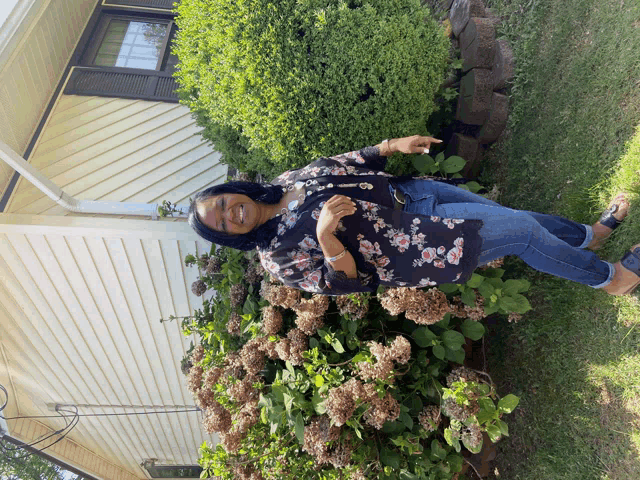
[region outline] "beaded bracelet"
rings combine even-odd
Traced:
[[[347,252],[346,247],[342,252],[335,256],[327,259],[328,262],[332,263],[342,258]]]

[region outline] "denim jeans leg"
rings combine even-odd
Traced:
[[[410,179],[398,183],[398,187],[408,197],[405,212],[420,213],[431,215],[436,205],[463,203],[475,203],[502,207],[500,204],[464,189],[443,182],[419,179]],[[532,216],[546,229],[552,234],[572,246],[579,248],[586,248],[593,239],[593,231],[591,226],[577,223],[563,217],[533,212],[527,212]],[[414,202],[421,202],[419,206]]]
[[[510,209],[505,207],[472,203],[456,203],[435,206],[434,213],[445,218],[480,219],[484,224],[479,233],[483,240],[482,250],[479,259],[480,265],[507,255],[515,255],[519,257],[534,269],[596,288],[601,288],[610,282],[615,271],[612,264],[601,260],[595,253],[571,245],[552,234],[545,228],[528,212]]]

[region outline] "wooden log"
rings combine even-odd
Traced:
[[[485,17],[485,9],[482,0],[454,0],[451,7],[450,14],[450,19],[453,32],[456,37],[463,31],[471,17]]]
[[[489,19],[484,18],[472,17],[469,21],[466,27],[460,35],[460,46],[462,51],[463,65],[463,71],[467,71],[473,68],[483,68],[490,69],[495,59],[496,42],[495,39],[495,28]]]
[[[483,125],[488,117],[489,111],[491,104],[493,89],[493,80],[491,70],[482,69],[476,68],[469,71],[461,80],[460,93],[456,115],[456,119],[464,123],[471,125]]]
[[[508,117],[508,111],[509,101],[508,96],[493,92],[491,106],[487,120],[478,133],[478,141],[482,144],[488,144],[496,141],[506,126]]]
[[[493,90],[499,90],[504,88],[513,80],[514,72],[514,58],[512,50],[507,41],[503,39],[501,39],[496,42],[495,54],[493,64]]]

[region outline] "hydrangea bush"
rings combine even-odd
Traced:
[[[434,20],[428,7],[415,0],[182,0],[176,6],[178,30],[173,50],[180,60],[175,76],[179,84],[181,101],[195,114],[204,136],[226,155],[224,161],[244,171],[275,172],[303,166],[318,156],[336,154],[377,143],[382,139],[426,133],[426,120],[435,107],[434,98],[446,70],[449,42],[442,27]]]
[[[219,435],[220,444],[201,446],[202,478],[235,479],[432,479],[458,479],[466,466],[462,451],[480,452],[485,431],[492,442],[509,433],[502,416],[511,412],[519,401],[513,394],[499,398],[487,374],[465,367],[465,344],[481,339],[485,330],[480,320],[492,312],[518,316],[531,308],[522,293],[530,287],[526,280],[503,280],[504,269],[491,267],[474,274],[466,285],[444,285],[426,290],[410,288],[380,289],[376,295],[363,294],[334,297],[308,294],[276,283],[264,274],[254,254],[220,248],[200,257],[188,256],[185,263],[199,267],[200,277],[191,287],[196,296],[215,288],[215,295],[205,300],[194,316],[181,319],[185,335],[197,334],[200,341],[187,358],[188,385],[204,415],[205,430]]]

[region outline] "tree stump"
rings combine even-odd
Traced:
[[[454,0],[450,12],[450,19],[452,26],[452,30],[456,38],[463,31],[471,17],[485,17],[485,9],[482,0]]]
[[[492,96],[491,106],[487,120],[478,133],[478,141],[483,144],[491,143],[496,141],[506,126],[508,115],[508,111],[509,101],[507,96],[494,92]]]
[[[460,46],[462,51],[463,65],[463,71],[467,71],[475,67],[490,69],[494,63],[496,47],[495,34],[495,29],[491,21],[487,18],[472,17],[467,24],[467,25],[460,35]]]
[[[478,68],[470,70],[461,80],[460,87],[460,95],[457,108],[456,119],[466,124],[473,125],[483,125],[488,117],[493,91],[493,80],[491,70],[481,69]]]
[[[502,39],[496,42],[495,55],[493,63],[493,89],[497,90],[505,88],[509,82],[513,79],[514,73],[514,58],[512,50],[506,40]]]

